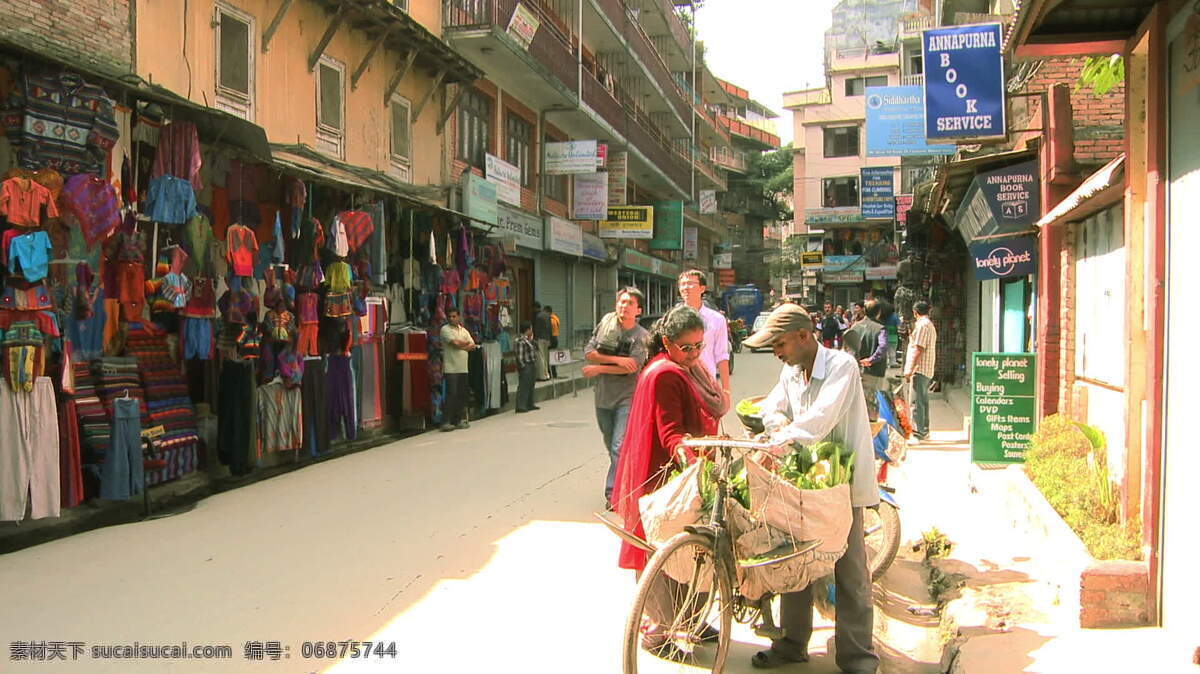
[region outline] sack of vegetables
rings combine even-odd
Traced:
[[[756,434],[764,432],[765,428],[762,416],[761,408],[761,404],[765,396],[756,396],[741,400],[735,407],[736,412],[743,425],[750,431]]]
[[[700,522],[704,513],[704,501],[701,490],[705,488],[706,468],[711,462],[698,460],[675,474],[659,489],[639,498],[639,510],[646,541],[659,548],[677,534],[682,532],[686,526]],[[690,582],[694,565],[689,563],[682,555],[673,555],[664,571],[668,576],[679,582]],[[707,591],[709,587],[700,587],[699,591]]]

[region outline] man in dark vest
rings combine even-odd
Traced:
[[[853,354],[861,367],[862,385],[867,404],[867,409],[871,420],[875,420],[878,412],[876,397],[876,391],[886,389],[887,352],[888,346],[886,330],[880,322],[881,314],[881,306],[877,300],[869,300],[865,307],[865,318],[852,326],[845,336],[845,341],[848,350],[853,349]]]

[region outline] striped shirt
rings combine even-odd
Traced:
[[[536,363],[536,348],[531,340],[523,336],[517,343],[518,349],[517,360],[519,368],[524,368]]]
[[[918,319],[910,336],[906,360],[905,374],[912,373],[919,374],[933,379],[936,359],[937,332],[932,322],[927,315]],[[918,346],[923,348],[918,359],[917,350]]]

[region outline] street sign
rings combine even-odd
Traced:
[[[922,36],[925,82],[925,136],[930,141],[954,140],[964,142],[1003,138],[1006,134],[1005,80],[1001,49],[1003,32],[1000,23],[944,27],[924,31]]]
[[[893,167],[887,166],[880,167],[861,167],[860,173],[861,214],[863,219],[879,219],[892,220],[895,216],[895,205]]]
[[[989,280],[1003,278],[1015,278],[1035,273],[1037,268],[1037,240],[1031,237],[1018,237],[1020,238],[998,240],[971,244],[969,249],[975,265],[975,280]]]
[[[972,353],[971,421],[970,428],[972,463],[1019,463],[1024,461],[1024,456],[1036,427],[1036,355],[1029,353]]]
[[[924,89],[918,85],[910,86],[876,87],[866,87],[866,121],[867,157],[954,155],[958,146],[951,144],[929,144],[925,137],[924,114]]]

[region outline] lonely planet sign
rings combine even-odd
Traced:
[[[976,279],[981,281],[994,279],[1022,277],[1035,272],[1037,264],[1037,241],[1031,236],[1011,239],[972,244],[969,248],[974,262]]]

